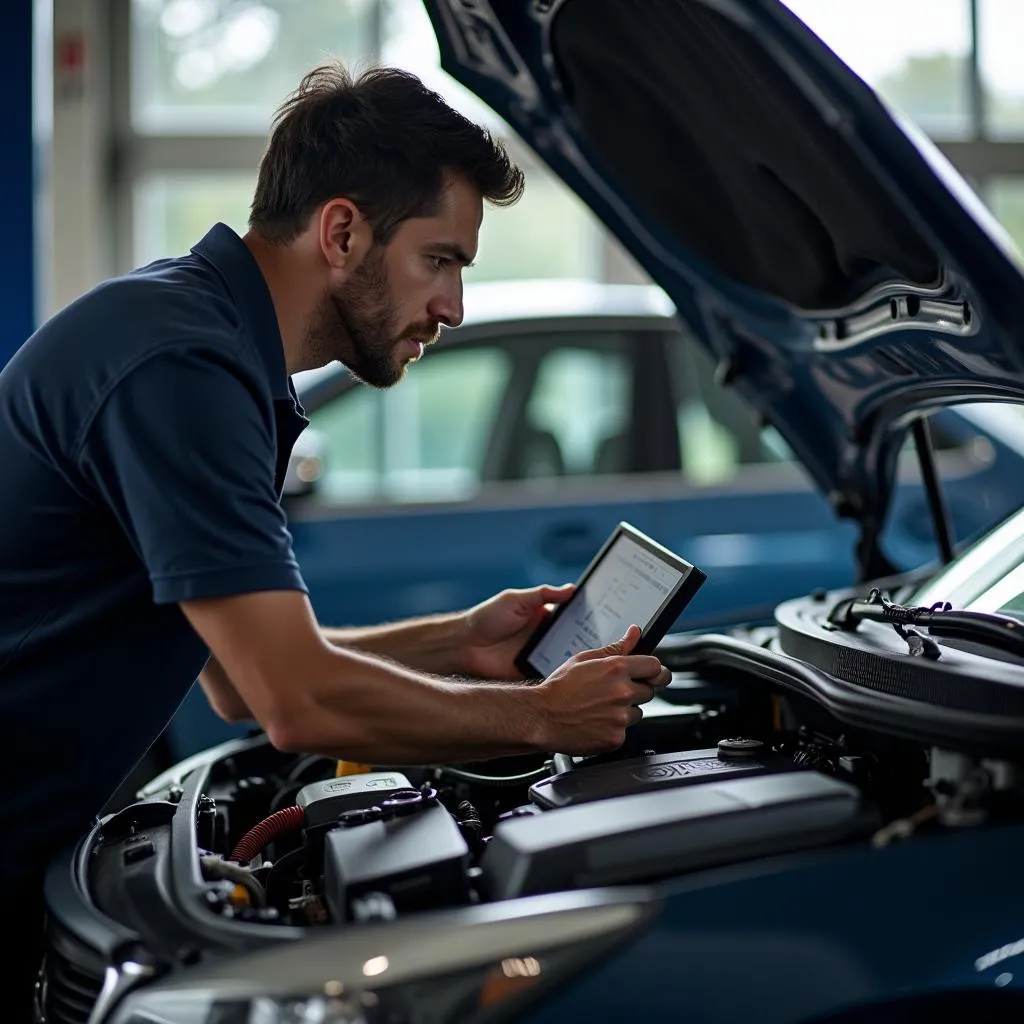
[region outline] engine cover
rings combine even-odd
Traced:
[[[720,756],[717,748],[713,748],[642,757],[560,773],[533,785],[530,791],[530,801],[544,808],[561,808],[630,794],[682,787],[714,780],[722,780],[795,770],[793,762],[783,756],[767,751],[755,757],[740,759],[727,759]]]
[[[503,821],[497,827],[480,863],[488,896],[499,899],[594,886],[642,882],[707,867],[822,845],[868,832],[879,826],[875,812],[864,804],[858,790],[847,783],[814,771],[798,770],[632,794]]]

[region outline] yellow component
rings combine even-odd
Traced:
[[[374,766],[341,760],[337,762],[336,777],[341,777],[351,775],[366,774],[373,770]]]
[[[251,906],[251,901],[250,894],[246,888],[240,884],[235,884],[229,896],[229,903],[233,906]]]

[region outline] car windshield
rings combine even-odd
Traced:
[[[948,600],[955,609],[1009,615],[1024,621],[1024,509],[1021,509],[973,544],[905,600],[906,604],[927,605]]]

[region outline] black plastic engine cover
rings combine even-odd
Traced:
[[[876,812],[864,804],[857,788],[821,773],[801,770],[759,777],[737,778],[687,787],[635,794],[500,822],[480,862],[488,897],[500,899],[595,886],[646,882],[693,870],[822,845],[873,831],[879,824]]]
[[[436,804],[411,815],[369,822],[352,827],[331,829],[325,836],[325,895],[333,920],[348,920],[351,900],[371,892],[389,895],[398,911],[424,909],[461,903],[466,900],[469,850],[457,824],[443,805]]]
[[[531,802],[545,808],[561,808],[656,789],[669,789],[711,781],[791,771],[796,768],[791,760],[769,751],[754,758],[740,760],[720,758],[716,748],[710,748],[642,757],[607,764],[584,767],[556,775],[535,784],[530,789]]]

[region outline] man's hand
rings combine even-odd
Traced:
[[[550,750],[575,755],[586,755],[617,749],[624,742],[626,730],[644,717],[639,706],[651,700],[656,690],[670,682],[671,674],[655,656],[630,655],[641,635],[640,627],[633,625],[623,638],[603,648],[579,653],[557,669],[533,691],[541,700],[550,728]]]
[[[486,679],[515,679],[523,677],[513,662],[528,638],[554,605],[565,603],[575,591],[574,584],[567,584],[559,587],[541,586],[529,589],[508,589],[464,612],[465,649],[463,658],[465,675]]]

